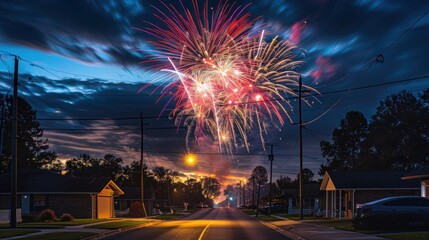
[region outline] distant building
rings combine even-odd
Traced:
[[[324,203],[324,192],[320,190],[320,183],[304,183],[302,188],[303,204],[303,215],[310,215],[319,209],[321,209]],[[299,190],[298,186],[292,188],[282,189],[282,194],[277,196],[273,196],[273,201],[282,203],[287,206],[287,213],[291,215],[300,215],[299,200]]]
[[[133,202],[141,202],[141,192],[140,188],[136,187],[129,187],[125,186],[120,188],[124,191],[124,195],[119,196],[115,198],[115,211],[119,214],[124,215],[128,213],[129,208]],[[161,206],[159,207],[164,207],[167,201],[168,200],[159,200],[158,202],[153,189],[144,189],[144,202],[147,213],[149,215],[159,212],[160,211],[155,209],[156,205]]]
[[[124,194],[122,190],[112,181],[108,178],[78,177],[69,176],[58,174],[43,170],[22,170],[18,172],[18,206],[21,210],[22,214],[36,214],[46,209],[53,209],[58,216],[64,213],[68,213],[78,218],[110,218],[114,217],[114,197]],[[0,177],[0,209],[10,209],[10,174],[2,174]]]
[[[423,167],[411,172],[402,178],[404,180],[418,180],[420,181],[421,195],[423,197],[429,198],[429,166],[424,166],[426,167]]]
[[[407,172],[401,171],[381,171],[359,172],[347,172],[327,171],[324,176],[320,189],[320,190],[325,191],[325,204],[324,208],[326,217],[338,218],[345,217],[352,217],[357,205],[365,203],[382,198],[395,196],[416,195],[420,195],[419,179],[416,179],[407,181],[401,180],[402,177],[407,175]]]

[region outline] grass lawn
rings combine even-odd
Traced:
[[[147,223],[147,221],[138,221],[127,220],[123,221],[112,222],[97,224],[98,225],[87,226],[86,228],[106,229],[118,229],[128,227],[135,226]]]
[[[281,213],[277,214],[273,214],[284,218],[287,218],[291,220],[295,220],[296,221],[301,220],[300,216],[298,215],[289,215],[284,213]],[[304,216],[304,220],[318,220],[321,218],[317,218],[313,216]]]
[[[6,238],[11,237],[24,235],[32,233],[39,232],[38,230],[34,230],[20,229],[13,229],[9,230],[1,230],[0,233],[0,238]]]
[[[255,215],[256,211],[252,209],[240,209],[240,211],[246,214],[251,215]]]
[[[256,218],[260,221],[278,221],[283,220],[276,217],[263,215],[258,215],[260,216]]]
[[[427,232],[416,232],[404,233],[386,234],[378,235],[378,236],[389,239],[398,240],[407,240],[411,239],[416,240],[429,240],[429,232],[425,231]]]
[[[21,239],[30,240],[55,240],[59,239],[64,240],[78,240],[80,239],[97,235],[96,233],[86,232],[55,232],[51,233],[41,234],[40,235],[25,237]]]

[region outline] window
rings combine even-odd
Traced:
[[[45,195],[34,195],[34,206],[37,207],[44,207],[46,206],[46,202]]]

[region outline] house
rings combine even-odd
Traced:
[[[324,192],[320,190],[320,183],[305,183],[302,185],[303,207],[303,211],[304,215],[310,215],[316,210],[322,208],[324,201]],[[287,213],[291,215],[296,215],[300,214],[299,201],[299,187],[293,187],[295,188],[282,189],[282,194],[277,196],[273,197],[273,202],[280,202],[287,205]]]
[[[129,208],[133,202],[140,202],[141,200],[141,192],[140,188],[136,187],[129,187],[125,186],[120,188],[124,191],[124,195],[121,195],[115,198],[115,211],[118,213],[122,214],[126,214],[127,213]],[[155,210],[154,211],[155,204],[159,204],[160,206],[164,206],[166,201],[162,201],[162,204],[158,202],[157,202],[154,190],[152,189],[144,189],[144,202],[147,213],[149,215],[153,214]]]
[[[406,176],[406,172],[402,171],[381,171],[359,172],[349,172],[327,171],[324,176],[320,189],[320,190],[325,191],[325,216],[334,218],[349,217],[353,216],[357,205],[365,203],[382,198],[394,196],[411,195],[420,195],[420,189],[418,180],[403,181],[401,177]]]
[[[420,181],[421,195],[423,197],[429,198],[429,166],[426,166],[411,172],[402,178],[404,180],[414,180],[418,179]]]
[[[44,170],[20,170],[18,173],[18,182],[17,186],[18,198],[18,206],[21,210],[22,214],[36,214],[45,209],[53,209],[58,216],[64,213],[68,213],[78,218],[110,218],[114,217],[114,197],[124,194],[122,190],[112,181],[108,178],[78,177],[69,176],[58,174]],[[10,209],[10,174],[2,174],[0,177],[0,209]]]

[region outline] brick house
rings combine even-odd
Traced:
[[[18,173],[18,206],[21,210],[22,214],[36,214],[45,209],[53,209],[58,216],[64,213],[68,213],[78,218],[110,218],[114,217],[114,197],[124,194],[123,192],[114,182],[107,178],[76,177],[63,175],[43,170],[20,170]],[[0,209],[9,209],[10,203],[10,174],[1,174],[0,179]]]
[[[358,204],[361,204],[387,197],[413,195],[420,195],[419,179],[405,181],[400,178],[406,176],[408,172],[400,171],[381,171],[359,172],[349,172],[327,171],[324,176],[320,189],[320,190],[325,191],[325,206],[321,206],[325,208],[325,217],[339,218],[344,217],[352,217]]]

